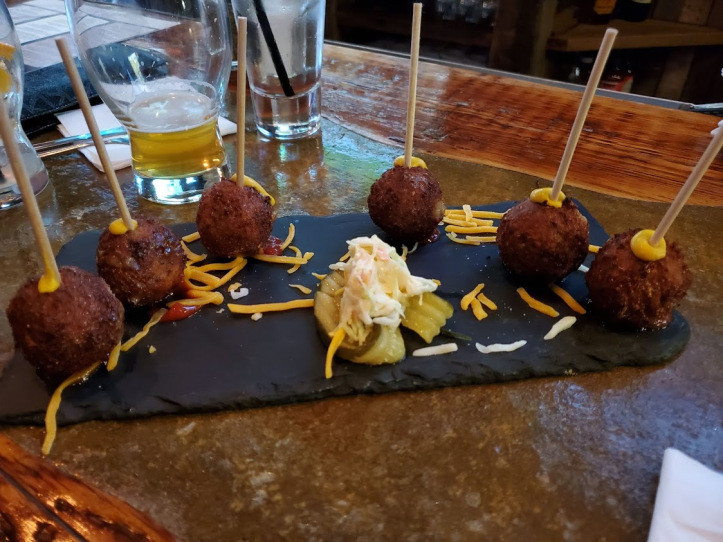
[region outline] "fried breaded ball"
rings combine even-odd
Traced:
[[[571,199],[566,198],[559,209],[543,203],[536,203],[528,199],[516,205],[506,212],[497,230],[496,240],[503,263],[520,281],[534,283],[548,283],[560,280],[579,267],[586,257],[589,247],[588,222]]]
[[[60,267],[61,285],[52,293],[38,293],[38,279],[29,280],[18,291],[10,302],[7,313],[16,345],[21,349],[26,360],[34,366],[37,374],[50,388],[54,388],[71,375],[97,362],[106,362],[112,349],[121,341],[124,327],[124,308],[103,279],[76,267]]]
[[[118,236],[107,229],[101,234],[96,255],[96,263],[99,275],[104,279],[121,302],[132,307],[151,305],[162,301],[174,293],[182,284],[185,259],[180,238],[172,231],[155,220],[145,219],[138,219],[136,228]]]
[[[605,322],[617,326],[634,329],[659,329],[667,326],[671,321],[674,310],[684,297],[693,280],[684,259],[683,253],[675,243],[666,243],[666,256],[660,260],[652,261],[641,260],[631,251],[630,240],[640,229],[634,229],[614,236],[603,245],[594,259],[586,276],[589,295],[594,311],[602,317]]]
[[[273,215],[269,197],[261,195],[257,190],[248,186],[239,186],[235,181],[224,179],[205,190],[200,201],[196,221],[201,242],[208,251],[215,256],[231,258],[238,256],[250,256],[258,253],[269,237],[273,226]]]
[[[367,200],[370,216],[375,224],[387,233],[394,240],[406,243],[422,243],[430,241],[435,235],[438,223],[442,220],[445,208],[439,183],[426,168],[396,166],[384,172],[372,186]]]

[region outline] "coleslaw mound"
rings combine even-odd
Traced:
[[[347,241],[350,256],[347,261],[330,265],[330,269],[344,272],[345,284],[340,303],[340,322],[338,327],[344,329],[349,340],[362,344],[370,333],[374,324],[398,328],[404,315],[405,309],[412,297],[419,296],[419,303],[423,293],[436,291],[438,285],[432,280],[411,275],[405,261],[399,256],[394,248],[374,235],[370,237],[360,237]]]

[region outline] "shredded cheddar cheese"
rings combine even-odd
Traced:
[[[471,210],[472,216],[475,218],[500,219],[504,216],[504,213],[496,212],[492,211],[476,210]],[[462,210],[458,209],[447,209],[445,212],[445,216],[454,217],[465,217],[466,213]]]
[[[484,283],[479,283],[475,288],[464,296],[461,300],[460,305],[463,310],[467,310],[469,307],[472,301],[480,292],[484,287]]]
[[[253,258],[257,260],[262,261],[274,263],[289,264],[306,264],[309,260],[313,253],[307,253],[302,257],[280,256],[275,255],[259,254],[254,255]]]
[[[113,371],[116,367],[118,362],[121,349],[121,343],[119,342],[111,351],[106,366],[107,371],[109,372]]]
[[[190,250],[184,241],[182,241],[181,244],[184,253],[188,261],[187,264],[192,264],[197,263],[206,259],[208,255],[202,254],[197,254]]]
[[[271,206],[275,205],[275,201],[273,197],[255,180],[248,176],[244,175],[243,184],[254,189],[260,194],[265,197],[269,197]],[[237,177],[235,173],[231,178],[231,180],[236,181]]]
[[[445,228],[445,232],[456,233],[472,234],[481,233],[497,233],[497,227],[493,226],[460,226],[450,225]]]
[[[304,294],[307,295],[311,293],[311,289],[307,287],[300,284],[289,284],[290,287],[297,289]]]
[[[227,289],[228,292],[230,292],[238,289],[243,285],[239,282],[235,282],[235,283],[230,284]]]
[[[487,317],[489,315],[484,310],[480,301],[475,297],[471,300],[470,304],[473,313],[477,320],[481,320]]]
[[[486,297],[484,293],[481,292],[476,295],[476,299],[480,301],[482,304],[491,310],[497,310],[497,305],[492,301],[488,298]]]
[[[311,274],[317,279],[321,281],[322,280],[325,278],[326,278],[327,274],[321,274],[313,272]]]
[[[196,241],[200,239],[200,234],[197,232],[193,232],[195,233],[192,233],[182,237],[182,240],[187,243],[191,243]]]
[[[58,408],[59,408],[63,391],[70,386],[84,381],[97,370],[102,362],[97,362],[90,366],[72,375],[58,386],[53,393],[46,409],[45,422],[46,433],[42,447],[42,454],[47,456],[50,452],[56,436],[57,430],[57,422],[56,417]]]
[[[479,241],[473,241],[465,238],[461,238],[459,237],[454,233],[446,233],[446,236],[452,241],[459,244],[464,244],[477,246],[481,245]]]
[[[554,284],[550,285],[551,290],[567,304],[570,309],[579,314],[586,314],[586,310],[566,291],[562,288]]]
[[[289,248],[295,253],[296,257],[301,258],[303,257],[301,251],[295,246],[291,245]],[[301,264],[297,263],[289,269],[287,271],[288,274],[292,274],[297,271],[300,267]]]
[[[465,239],[478,245],[481,243],[496,243],[496,236],[472,236],[468,235]]]
[[[329,379],[333,377],[332,367],[333,357],[346,336],[346,332],[343,327],[338,327],[335,331],[329,344],[327,351],[325,362],[325,378]]]
[[[517,289],[517,292],[522,299],[533,309],[552,317],[556,317],[560,315],[554,308],[533,298],[529,294],[524,288],[521,287]]]
[[[295,235],[295,227],[293,223],[290,223],[288,233],[286,238],[283,242],[281,246],[282,251],[286,249],[291,243],[292,242]]]
[[[588,250],[591,253],[597,254],[599,252],[600,248],[600,246],[590,244]]]
[[[151,328],[158,323],[168,310],[166,309],[159,309],[154,313],[150,319],[145,325],[142,330],[129,340],[122,344],[121,349],[122,352],[126,352],[146,336]]]
[[[312,308],[314,304],[314,299],[299,299],[290,301],[250,305],[234,304],[229,303],[227,306],[230,311],[236,314],[247,314],[284,311],[299,308]]]

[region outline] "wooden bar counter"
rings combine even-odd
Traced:
[[[683,353],[670,363],[652,368],[624,368],[563,378],[530,379],[506,384],[447,388],[434,391],[339,398],[293,405],[197,415],[169,416],[122,422],[88,422],[61,428],[49,460],[66,472],[140,510],[183,541],[280,540],[642,540],[647,537],[664,449],[673,446],[715,469],[723,470],[721,334],[723,288],[720,234],[723,229],[723,160],[718,157],[667,237],[682,244],[695,281],[680,309],[690,323],[693,337]],[[421,62],[415,148],[439,178],[448,206],[521,199],[554,176],[581,93],[503,76]],[[284,143],[262,140],[247,117],[247,168],[276,198],[279,215],[364,212],[370,184],[402,153],[407,60],[328,44],[325,50],[322,133],[308,140]],[[567,193],[581,200],[610,233],[633,227],[654,227],[709,141],[719,118],[599,96],[594,102],[570,171]],[[77,151],[46,160],[52,183],[38,200],[55,251],[81,231],[104,228],[116,214],[105,180]],[[5,308],[19,285],[41,269],[22,207],[0,213],[0,304]],[[196,205],[160,206],[136,198],[130,168],[118,172],[131,211],[171,223],[194,221]],[[40,427],[2,426],[0,434],[38,456],[44,432]],[[12,358],[12,338],[3,312],[0,322],[0,355],[5,363]],[[234,157],[235,137],[225,140],[228,155]]]

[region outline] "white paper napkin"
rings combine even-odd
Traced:
[[[64,136],[70,136],[83,134],[89,131],[81,110],[77,109],[56,115],[60,122],[58,129]],[[122,169],[131,165],[130,144],[108,144],[106,148],[114,170]],[[122,126],[104,103],[91,107],[100,131]],[[104,171],[97,151],[94,146],[90,146],[80,150],[92,164],[100,171]],[[219,129],[222,136],[236,133],[236,124],[224,118],[219,118]]]
[[[669,447],[664,454],[660,478],[648,542],[710,542],[723,540],[723,475],[712,470],[675,449]]]

